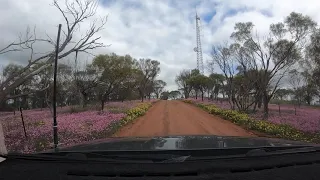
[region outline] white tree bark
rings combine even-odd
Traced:
[[[0,154],[7,154],[7,150],[5,144],[5,139],[3,130],[2,125],[0,122]],[[0,158],[0,163],[2,161]]]

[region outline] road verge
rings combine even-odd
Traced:
[[[320,134],[316,134],[306,133],[296,129],[290,125],[284,124],[277,124],[271,123],[267,121],[261,120],[257,120],[249,117],[248,114],[242,113],[235,110],[228,110],[219,108],[212,104],[204,104],[192,101],[193,100],[181,100],[186,103],[192,104],[202,109],[211,114],[220,116],[220,117],[244,128],[244,129],[256,131],[258,132],[257,135],[259,135],[259,132],[264,134],[269,135],[273,137],[285,139],[299,141],[304,141],[314,143],[320,143]]]
[[[154,102],[147,102],[141,103],[137,106],[133,108],[128,110],[125,117],[118,121],[116,121],[110,124],[109,129],[110,129],[109,133],[110,135],[114,134],[123,127],[131,123],[139,117],[144,115],[154,103],[158,102],[156,101],[152,101]]]

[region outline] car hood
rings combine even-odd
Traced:
[[[72,146],[59,148],[63,151],[97,151],[128,150],[132,151],[155,150],[183,150],[200,149],[229,148],[252,147],[284,146],[314,145],[307,143],[303,142],[291,141],[281,139],[267,138],[256,137],[252,138],[242,137],[218,136],[163,136],[159,137],[141,137],[119,138],[110,138],[99,140],[92,141]]]

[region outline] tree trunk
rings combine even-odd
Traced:
[[[259,95],[257,102],[258,100],[258,108],[260,109],[262,106],[262,101],[260,96]]]
[[[187,91],[184,92],[185,96],[185,99],[188,99],[189,97],[189,95]]]
[[[257,103],[256,101],[254,104],[253,112],[254,111],[255,112],[256,111]]]
[[[101,111],[105,110],[104,109],[104,106],[105,102],[103,98],[101,101]]]
[[[202,98],[201,96],[203,102],[204,100],[204,92],[202,90]]]
[[[84,94],[80,92],[80,106],[83,107],[85,106],[84,99]]]
[[[267,92],[264,92],[263,99],[264,113],[264,119],[267,119],[269,114],[268,103],[268,96]]]
[[[0,125],[0,153],[5,154],[7,154],[7,151],[5,143],[4,133],[1,122]],[[1,103],[1,98],[0,101]]]
[[[0,105],[1,107],[4,103],[5,105],[6,99],[5,93],[1,93],[0,91]]]
[[[199,92],[195,91],[196,98],[197,100],[198,93]]]
[[[310,107],[311,104],[311,97],[310,99],[308,95],[307,100],[307,102]]]

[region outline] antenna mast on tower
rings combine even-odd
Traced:
[[[201,36],[200,25],[200,18],[196,12],[196,35],[197,43],[197,47],[194,48],[194,51],[197,52],[197,69],[201,72],[199,73],[204,74],[203,60],[202,53],[201,41],[200,36]]]

